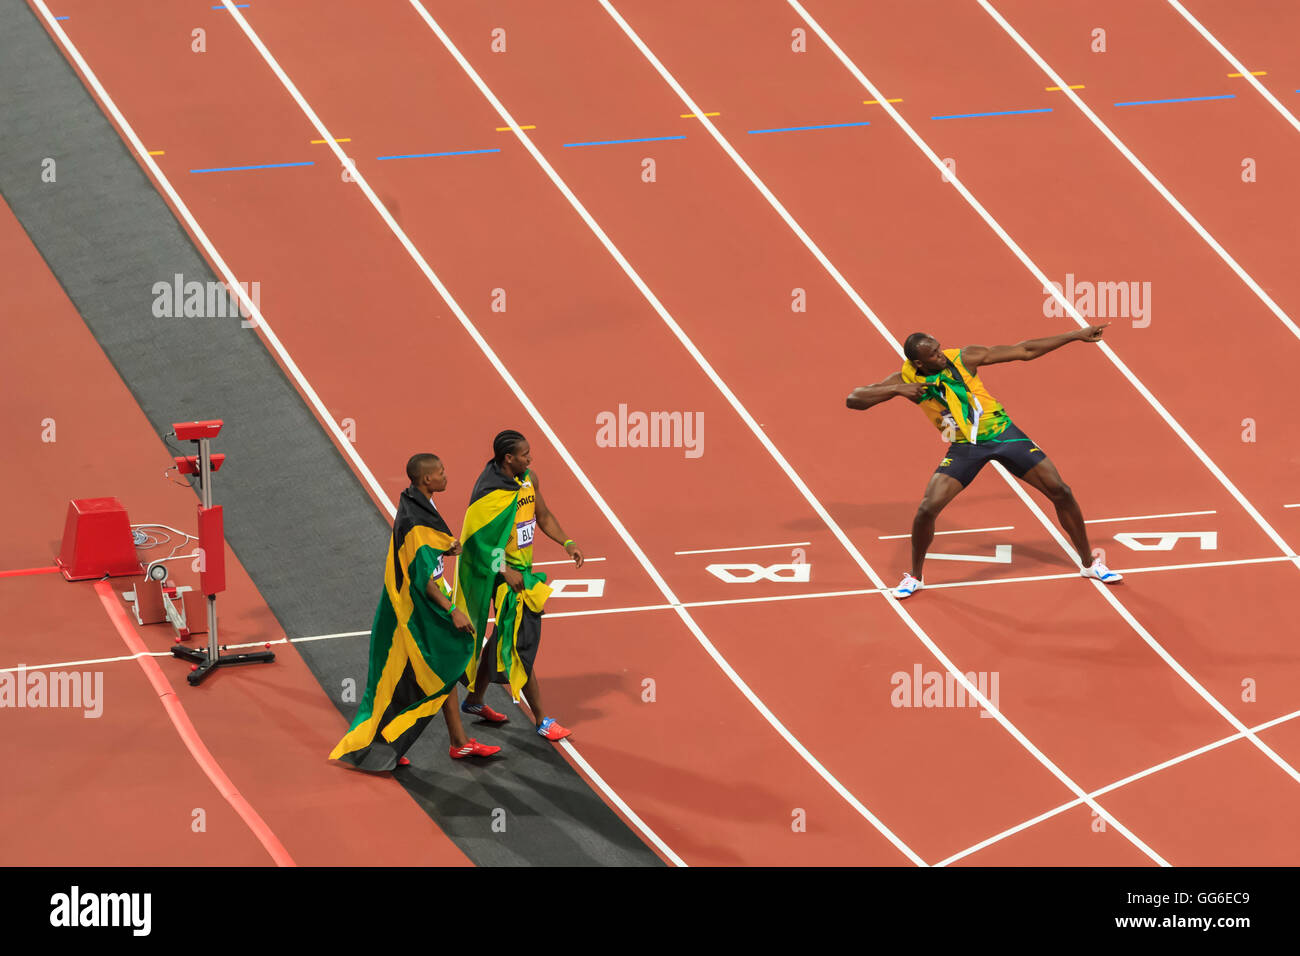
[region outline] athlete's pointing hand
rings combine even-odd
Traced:
[[[1107,322],[1100,325],[1095,325],[1079,330],[1078,337],[1079,340],[1093,343],[1100,341],[1103,335],[1103,330],[1111,323]]]

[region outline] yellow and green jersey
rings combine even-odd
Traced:
[[[455,605],[465,611],[480,636],[486,633],[490,606],[496,602],[497,672],[507,675],[515,701],[531,673],[531,654],[535,652],[535,641],[529,649],[520,640],[520,629],[525,623],[526,611],[539,616],[552,589],[545,582],[547,576],[532,571],[533,543],[536,526],[536,488],[530,471],[516,478],[500,471],[492,460],[488,462],[475,484],[462,528],[462,552],[456,563]],[[518,594],[506,584],[500,573],[507,566],[520,571],[524,581],[524,590]],[[471,662],[467,673],[472,686],[476,678],[476,662]],[[540,626],[540,616],[528,626]]]
[[[978,374],[967,369],[962,362],[959,348],[942,350],[950,364],[937,374],[921,374],[910,360],[905,360],[901,372],[904,383],[926,383],[920,407],[933,424],[953,443],[976,443],[988,440],[996,441],[1011,421],[1004,407],[988,392]]]

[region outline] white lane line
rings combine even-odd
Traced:
[[[686,602],[679,604],[665,604],[602,608],[560,612],[547,612],[546,619],[671,610],[677,607],[696,608],[886,594],[890,588],[864,588],[832,591],[771,595],[757,597]],[[1287,562],[1287,557],[1273,557],[1115,569],[1126,575],[1144,573]],[[927,585],[925,590],[930,590],[1078,579],[1078,573],[1053,574],[960,581]],[[223,649],[237,650],[279,644],[292,644],[333,639],[369,636],[370,630],[353,631],[221,645]],[[0,668],[0,673],[53,668],[74,668],[81,665],[135,660],[135,655],[34,665],[22,665]],[[149,652],[149,656],[170,657],[170,651]]]
[[[462,326],[550,442],[557,453],[669,601],[677,604],[677,600],[636,542],[582,470],[536,406],[523,390],[422,255],[375,194],[364,175],[348,158],[334,137],[291,80],[263,42],[231,0],[222,0],[226,9],[339,161],[341,167],[349,170],[351,178],[405,249],[413,261],[454,313]],[[638,815],[627,809],[628,816],[649,840],[677,866],[687,865]],[[590,779],[616,806],[627,807],[626,802],[605,783],[602,777],[593,774]],[[707,643],[707,639],[684,610],[679,611],[683,619],[701,641]]]
[[[701,366],[737,412],[785,469],[789,477],[804,494],[805,498],[826,521],[831,521],[824,509],[776,450],[763,433],[761,428],[699,352],[649,289],[619,250],[615,247],[601,228],[536,147],[529,136],[511,116],[502,103],[485,83],[447,34],[418,0],[410,0],[411,6],[438,38],[443,46],[500,116],[504,125],[510,128],[516,138],[535,160],[620,266],[624,272]],[[693,619],[672,594],[667,584],[610,511],[608,517],[653,578],[700,643],[733,683],[777,732],[832,789],[912,862],[920,867],[928,864],[905,843],[836,778],[788,729],[752,690],[711,643]],[[557,449],[562,449],[557,436],[546,429]],[[852,547],[838,527],[832,528],[843,541]],[[910,626],[919,631],[919,627],[904,615]],[[602,499],[596,498],[603,510],[608,508]],[[580,476],[576,462],[572,462],[570,466]],[[965,682],[966,677],[954,668],[954,672]],[[409,250],[413,256],[419,256],[412,246]],[[589,493],[596,497],[595,488],[589,488]],[[358,176],[358,183],[364,183],[363,179]],[[396,222],[390,226],[397,231]],[[222,0],[229,6],[231,0]],[[877,585],[883,585],[882,581],[876,580]],[[386,220],[392,222],[385,211]],[[480,347],[486,349],[486,342]],[[378,208],[382,208],[375,199]],[[476,329],[473,334],[477,336]]]
[[[225,7],[340,162],[341,167],[349,169],[355,183],[459,321],[563,461],[677,613],[697,641],[762,716],[809,765],[903,854],[919,866],[926,863],[906,845],[830,774],[802,743],[783,725],[724,658],[673,594],[672,590],[534,404],[501,361],[443,283],[373,191],[364,175],[348,159],[323,123],[231,0],[222,0]],[[635,817],[644,835],[680,866],[686,864],[649,827]],[[517,137],[527,137],[519,125],[499,108],[502,117]],[[473,70],[443,33],[444,43],[465,69]],[[421,4],[412,4],[436,32],[441,32]],[[472,77],[493,100],[475,73]],[[611,791],[606,792],[612,801],[619,798]]]
[[[1131,775],[1092,792],[1094,798],[1106,795],[1139,780],[1244,738],[1244,734],[1236,733]],[[1080,805],[1082,801],[1076,799],[998,833],[935,864],[938,867],[946,866],[1002,840],[1032,827]],[[1300,711],[1293,712],[1250,728],[1253,733],[1258,733],[1300,717]]]
[[[526,134],[516,129],[516,138],[535,160],[611,255],[727,401],[864,573],[877,588],[885,588],[884,582],[744,406],[633,268]],[[1062,771],[995,707],[945,654],[896,599],[889,598],[888,604],[914,635],[979,704],[1010,734],[1061,782],[1078,795],[1083,795],[1082,789]],[[663,67],[607,0],[600,0],[602,6],[678,93],[689,108],[721,143],[731,150],[702,109],[695,104]],[[418,0],[409,0],[508,125],[514,125],[508,112]],[[1097,812],[1157,863],[1168,865],[1158,855],[1100,806],[1095,805]]]
[[[1016,257],[1075,321],[1081,329],[1090,325],[1076,308],[1050,281],[1044,272],[1024,251],[933,150],[891,104],[884,102],[880,106],[921,151]],[[1134,387],[1282,552],[1300,567],[1300,557],[1200,447],[1183,427],[1126,365],[1110,345],[1103,340],[1095,345]],[[787,0],[863,87],[875,93],[876,89],[873,84],[797,0]],[[891,344],[898,348],[891,336]]]
[[[0,673],[14,673],[53,669],[78,669],[87,665],[132,661],[142,655],[133,654],[127,655],[34,665],[21,664],[14,666],[0,668]],[[171,656],[169,652],[150,652],[147,656]],[[25,695],[26,688],[18,688],[18,692]]]
[[[683,551],[674,552],[675,555],[686,555],[734,552],[756,550],[810,546],[810,541],[754,546]]]
[[[935,536],[942,535],[953,535],[995,531],[1014,530],[1014,526],[999,526],[993,527],[970,529],[938,531],[934,532]],[[878,540],[894,540],[908,538],[912,537],[910,533],[905,534],[885,535],[878,536]]]
[[[1252,73],[1240,60],[1236,57],[1177,0],[1168,0],[1169,4],[1209,43],[1234,67],[1235,71],[1250,83],[1265,99],[1296,131],[1300,133],[1300,122]]]
[[[135,150],[141,162],[145,164],[207,254],[209,260],[235,292],[283,363],[349,460],[369,487],[376,502],[387,510],[391,521],[397,510],[361,458],[275,335],[257,307],[221,257],[182,199],[150,155],[144,145],[77,48],[56,21],[43,0],[33,0],[43,17]],[[287,86],[291,84],[229,0],[222,0],[227,10],[231,12]],[[654,832],[629,811],[629,819],[635,821],[643,834],[677,865],[686,865]],[[351,165],[334,139],[326,134],[330,147],[340,159],[343,169]],[[626,804],[594,774],[591,778],[618,805]],[[324,129],[304,102],[300,102],[320,129]],[[377,201],[367,185],[365,190],[372,201]],[[385,209],[383,215],[395,226]],[[454,310],[467,322],[457,306]],[[516,385],[515,392],[523,399]]]
[[[1111,143],[1256,296],[1291,332],[1299,340],[1300,329],[1265,291],[1164,185],[1087,105],[1075,91],[1068,88],[1063,79],[987,0],[976,1],[1053,82],[1062,87],[1062,91],[1080,111]],[[1253,76],[1249,78],[1259,89],[1264,89]]]
[[[395,514],[392,503],[356,450],[284,347],[244,287],[237,282],[236,277],[126,119],[80,52],[51,13],[44,0],[33,0],[47,24],[99,98],[156,182],[166,195],[206,254],[208,260],[225,281],[228,289],[236,295],[267,343],[278,357],[340,449],[349,460],[369,489],[376,502]]]
[[[1214,510],[1177,513],[1171,513],[1157,514],[1086,520],[1085,524],[1105,523],[1177,517],[1211,515],[1218,513]]]
[[[703,116],[699,116],[701,124],[727,153],[812,253],[828,270],[852,300],[860,305],[864,312],[891,345],[898,351],[898,344],[856,293],[776,198],[711,122]],[[1100,347],[1116,366],[1128,376],[1131,382],[1183,437],[1188,446],[1200,455],[1203,462],[1217,473],[1225,487],[1236,494],[1239,503],[1251,513],[1262,527],[1273,535],[1275,542],[1293,562],[1299,560],[1296,555],[1222,473],[1159,404],[1149,390],[1126,369],[1110,347],[1103,343]],[[1226,720],[1240,729],[1243,725],[1181,666],[1146,630],[1119,600],[1098,582],[1093,582],[1105,598],[1144,641]],[[889,103],[846,56],[815,20],[794,0],[787,1],[853,73],[877,100],[885,100],[881,105],[919,147],[931,158],[937,169],[947,172],[941,161]],[[610,4],[607,0],[600,0],[601,4],[684,102],[694,108],[691,98]],[[1044,289],[1052,289],[1045,276],[978,203],[956,176],[949,175],[949,179],[967,200],[1004,239],[1025,265],[1038,275]],[[1073,549],[1042,511],[1017,484],[1000,464],[995,463],[995,469],[1053,537],[1067,555],[1073,554]],[[1278,755],[1256,738],[1251,738],[1253,743],[1273,761],[1300,782],[1300,774]],[[1058,291],[1055,296],[1082,328],[1088,326],[1072,304],[1067,302]],[[1150,848],[1141,843],[1130,831],[1123,830],[1125,836],[1150,854]],[[1098,813],[1106,812],[1097,806]]]
[[[701,111],[690,96],[608,0],[598,0],[605,10],[710,134],[789,227],[897,353],[901,356],[901,348],[895,338],[860,296],[711,121]],[[979,701],[986,711],[1064,785],[1078,796],[1084,796],[1084,791],[1039,749],[995,707],[991,706],[974,685],[942,652],[902,608],[900,602],[890,596],[888,602],[920,640],[966,690],[970,697]],[[743,415],[756,436],[789,475],[860,567],[879,589],[886,588],[883,581],[803,483],[793,469],[746,411]],[[1089,803],[1094,810],[1143,852],[1163,867],[1169,864],[1099,804]],[[897,111],[884,95],[873,89],[873,98],[896,117]],[[1017,488],[1005,470],[995,463],[1006,481]],[[713,376],[702,356],[697,361]]]
[[[563,565],[573,565],[572,559],[541,562],[534,562],[532,567]],[[593,558],[584,558],[584,564],[594,562],[605,562],[607,559],[603,557],[595,557]]]
[[[1061,304],[1081,328],[1089,324],[1011,237],[892,105],[886,102],[881,106],[913,142],[929,159],[1022,263]],[[1187,671],[1146,629],[1108,587],[1093,579],[1093,585],[1111,606],[1156,653],[1208,704],[1236,729],[1245,733],[1255,746],[1299,784],[1300,773],[1278,754],[1249,732],[1248,728]],[[1103,341],[1097,345],[1143,396],[1292,562],[1300,568],[1300,557],[1273,528],[1146,387],[1119,358],[1113,349]],[[787,0],[856,79],[878,99],[883,97],[862,72],[797,0]],[[993,462],[994,467],[1069,556],[1074,548],[1000,463]],[[976,1],[987,6],[986,0]]]
[[[1285,504],[1283,508],[1300,508],[1300,503],[1296,503],[1294,504]]]

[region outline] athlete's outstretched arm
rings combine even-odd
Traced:
[[[1096,342],[1100,340],[1108,323],[1075,329],[1060,335],[1024,341],[1015,345],[986,347],[982,346],[966,346],[961,353],[962,363],[971,371],[980,366],[1015,361],[1029,361],[1040,357],[1072,341]]]
[[[536,499],[536,516],[538,525],[548,537],[565,547],[566,553],[574,560],[576,567],[581,567],[584,559],[581,549],[571,540],[567,538],[558,521],[545,503],[540,490],[540,483],[538,477],[534,471],[532,478]]]
[[[872,385],[855,388],[846,399],[846,405],[849,409],[864,410],[897,396],[905,397],[914,402],[918,402],[926,386],[921,383],[904,383],[900,372],[895,372],[883,381]]]

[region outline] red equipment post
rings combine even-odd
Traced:
[[[207,602],[209,644],[206,652],[176,645],[172,649],[173,656],[192,661],[196,665],[187,676],[187,682],[196,686],[217,667],[239,664],[275,661],[274,653],[262,652],[221,655],[217,628],[216,595],[225,589],[224,535],[222,508],[212,504],[211,485],[212,474],[224,463],[225,455],[211,455],[209,441],[219,433],[223,423],[219,420],[173,424],[176,437],[195,442],[199,454],[175,459],[182,474],[197,474],[201,499],[198,511],[198,534],[200,554],[200,588]]]
[[[221,506],[204,507],[200,506],[198,513],[198,535],[200,554],[200,590],[205,596],[212,597],[225,589],[225,573],[223,519]]]

